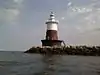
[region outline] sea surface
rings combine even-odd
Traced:
[[[28,54],[21,52],[3,51],[5,52],[1,51],[0,54],[0,75],[100,75],[100,57],[98,56],[79,56],[63,55],[48,55],[32,54]]]

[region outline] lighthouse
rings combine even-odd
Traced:
[[[55,19],[55,16],[53,12],[51,12],[50,15],[49,19],[44,23],[47,25],[47,26],[45,39],[40,41],[42,42],[42,46],[61,46],[61,44],[63,41],[58,39],[58,24],[59,24],[58,20]]]

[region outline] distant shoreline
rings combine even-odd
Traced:
[[[70,55],[78,55],[91,56],[100,56],[100,46],[94,46],[90,47],[86,46],[68,46],[64,47],[33,47],[23,53],[32,53],[45,54],[58,54],[65,55],[63,54]]]

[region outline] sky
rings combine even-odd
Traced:
[[[45,22],[49,17],[51,11],[53,11],[55,14],[57,20],[59,20],[59,26],[58,24],[59,32],[58,30],[59,35],[59,39],[64,40],[67,46],[68,45],[90,45],[88,46],[95,45],[100,45],[100,0],[0,0],[0,50],[9,50],[20,51],[24,51],[28,49],[33,46],[41,46],[41,39],[43,39],[45,38],[46,26]]]

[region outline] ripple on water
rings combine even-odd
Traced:
[[[18,52],[12,53],[8,52],[10,53],[5,52],[3,53],[4,52],[0,53],[0,75],[99,75],[100,73],[100,57],[86,56],[73,56],[61,55],[63,56],[59,55],[47,55],[31,54],[26,54]]]

